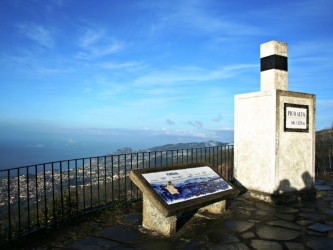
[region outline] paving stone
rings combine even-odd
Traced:
[[[275,207],[274,207],[271,205],[265,203],[259,202],[258,202],[255,204],[257,208],[268,211],[273,212],[275,211]]]
[[[325,214],[329,215],[333,215],[333,208],[327,208],[322,210]]]
[[[123,225],[117,225],[110,228],[106,228],[95,233],[104,238],[120,242],[129,243],[135,242],[139,240],[144,235],[137,230],[132,229]]]
[[[251,216],[252,215],[251,211],[250,211],[243,209],[241,210],[237,210],[237,213],[242,214],[247,216]]]
[[[311,248],[311,249],[318,250],[325,250],[332,249],[333,243],[333,239],[331,239],[320,237],[313,237],[309,236],[307,240],[307,246]]]
[[[300,243],[290,242],[289,242],[284,243],[286,244],[287,249],[292,250],[301,250],[305,249],[304,245]]]
[[[325,182],[325,180],[323,179],[316,179],[315,181],[315,185],[320,184],[326,183]]]
[[[329,231],[331,232],[328,232],[327,237],[329,238],[333,238],[333,231]]]
[[[324,234],[316,231],[309,230],[306,232],[308,235],[317,236],[324,236]]]
[[[255,234],[252,232],[246,232],[241,235],[243,237],[241,238],[247,239],[251,239],[255,237]]]
[[[245,244],[241,243],[230,243],[228,244],[212,245],[209,246],[209,249],[212,250],[249,250],[249,249]],[[205,248],[204,248],[202,249],[207,249]]]
[[[242,197],[240,197],[236,200],[240,203],[246,204],[246,206],[254,206],[255,204],[255,202],[251,200],[246,199]]]
[[[78,250],[99,250],[110,249],[114,247],[119,246],[119,243],[109,240],[100,238],[92,237],[90,238],[89,238],[73,242],[72,244],[68,245],[68,248]]]
[[[270,214],[270,212],[268,211],[261,210],[257,210],[256,213],[257,215],[262,216],[266,216]]]
[[[277,250],[283,249],[281,245],[279,243],[270,241],[258,240],[252,240],[251,242],[251,246],[255,249],[260,249],[260,250],[264,249]]]
[[[225,228],[229,230],[234,232],[238,232],[241,233],[246,231],[254,226],[254,223],[246,221],[235,220],[231,220],[224,223]]]
[[[292,222],[281,220],[274,220],[276,221],[272,221],[267,223],[266,224],[274,226],[285,227],[283,228],[288,228],[296,230],[302,230],[303,227]]]
[[[301,232],[290,229],[279,228],[277,227],[265,225],[261,225],[257,227],[256,232],[260,239],[277,240],[293,240],[297,238],[297,237],[301,235]]]
[[[309,220],[300,220],[296,222],[298,224],[303,226],[308,225],[314,223],[313,221]]]
[[[247,206],[249,207],[244,207],[245,210],[250,211],[256,211],[256,208],[252,207],[251,207]]]
[[[258,223],[261,221],[259,220],[252,219],[248,220],[249,222]]]
[[[317,184],[319,185],[315,185],[315,188],[318,190],[323,191],[327,191],[332,190],[332,187],[327,185]]]
[[[329,231],[333,229],[333,226],[321,223],[317,223],[315,224],[314,224],[308,227],[309,228],[313,230],[321,232],[325,232]]]
[[[136,214],[130,214],[125,216],[125,220],[131,224],[134,225],[141,225],[142,223],[142,214],[134,213]]]
[[[329,196],[321,198],[325,201],[333,201],[333,197]]]
[[[205,242],[190,242],[184,246],[179,246],[173,249],[177,249],[192,250],[199,250],[206,249],[206,245]],[[163,249],[161,248],[160,248],[161,250]]]
[[[151,241],[147,241],[142,244],[140,244],[137,248],[141,249],[150,250],[162,249],[169,250],[173,250],[177,248],[177,243],[171,242],[173,241],[161,240],[149,240]]]
[[[305,212],[312,213],[314,212],[314,213],[318,212],[318,209],[316,208],[303,208],[302,207],[301,212],[304,212],[307,213]]]
[[[293,221],[295,219],[295,215],[291,214],[283,213],[275,213],[274,215],[279,218],[285,220]]]
[[[318,213],[314,213],[302,212],[304,213],[300,213],[299,215],[304,218],[307,219],[315,221],[319,221],[324,220],[327,218],[327,215],[322,214]]]
[[[221,231],[214,231],[207,234],[209,241],[209,242],[216,243],[238,243],[239,241],[239,240],[235,235],[229,234],[225,232]]]
[[[333,220],[326,220],[325,223],[329,225],[333,226]],[[331,218],[333,219],[332,216]]]
[[[276,209],[277,211],[285,213],[295,213],[299,211],[300,210],[291,207],[283,206],[278,206]]]

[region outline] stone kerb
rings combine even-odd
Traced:
[[[205,210],[209,212],[219,214],[225,211],[226,205],[225,199],[236,196],[239,192],[233,185],[218,174],[207,164],[194,164],[183,167],[175,166],[166,168],[148,169],[142,169],[132,170],[129,177],[140,190],[143,194],[143,227],[168,236],[177,232],[177,218],[183,213],[196,210]]]

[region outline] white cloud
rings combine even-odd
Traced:
[[[125,43],[109,37],[107,33],[104,29],[89,29],[78,39],[78,46],[82,49],[77,55],[78,58],[83,59],[87,59],[87,60],[105,56],[112,54],[117,53],[122,50],[126,47]]]
[[[88,29],[79,39],[79,46],[84,48],[88,48],[93,45],[97,43],[104,38],[105,34],[105,30],[99,29],[98,30]]]
[[[78,58],[83,59],[87,59],[87,60],[91,59],[105,56],[116,53],[124,49],[125,45],[124,43],[116,41],[113,41],[106,45],[92,46],[83,51],[79,52],[77,55]]]
[[[194,1],[178,1],[176,5],[170,1],[156,4],[148,3],[140,3],[141,8],[148,9],[153,9],[155,14],[157,15],[157,22],[152,23],[151,32],[156,33],[160,30],[170,29],[173,30],[181,30],[181,32],[196,34],[200,34],[205,33],[214,34],[214,36],[233,36],[237,35],[254,36],[259,34],[262,32],[258,27],[250,25],[244,22],[239,22],[228,12],[228,8],[224,8],[224,3],[218,11],[212,2],[201,0]]]
[[[142,69],[148,66],[144,63],[143,62],[129,61],[130,62],[118,63],[112,62],[108,62],[101,64],[101,67],[106,69],[115,70],[125,70],[130,71],[140,69]]]
[[[45,47],[51,48],[54,46],[54,42],[51,31],[42,25],[34,23],[22,23],[15,26],[25,35],[25,36],[34,41]]]
[[[196,67],[187,67],[177,68],[161,71],[156,71],[140,77],[135,80],[134,83],[137,86],[150,86],[162,84],[177,84],[180,82],[187,82],[194,81],[199,82],[230,78],[238,76],[246,70],[251,69],[258,67],[258,64],[240,64],[236,65],[230,65],[213,69],[207,69]]]

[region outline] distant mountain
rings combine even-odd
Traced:
[[[160,146],[156,146],[151,148],[146,149],[142,149],[137,151],[129,147],[121,148],[116,151],[110,154],[116,155],[123,154],[125,154],[148,151],[157,151],[176,150],[183,149],[200,148],[207,147],[224,146],[229,144],[211,140],[210,141],[204,142],[194,142],[188,143],[168,144]]]
[[[116,149],[118,150],[114,152],[109,155],[114,154],[118,155],[121,154],[127,154],[137,152],[132,149],[133,148],[127,147],[123,147],[125,148]]]
[[[331,144],[333,143],[333,129],[322,129],[324,130],[317,131],[316,134],[316,143]]]
[[[209,140],[211,141],[203,142],[198,142],[184,143],[172,144],[168,144],[160,146],[153,147],[148,149],[150,151],[157,151],[172,150],[183,149],[200,148],[207,147],[224,146],[228,144],[229,143],[225,143]]]

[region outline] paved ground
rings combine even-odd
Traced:
[[[188,214],[180,219],[180,228],[175,236],[167,238],[148,231],[141,226],[141,207],[139,203],[125,211],[111,212],[95,218],[87,222],[72,226],[55,234],[45,235],[44,238],[24,246],[28,249],[130,249],[226,249],[333,249],[333,178],[323,178],[316,181],[316,187],[321,197],[311,202],[301,202],[280,206],[273,206],[266,203],[246,199],[240,196],[231,201],[227,212],[221,216],[212,215],[207,213],[194,215]]]

